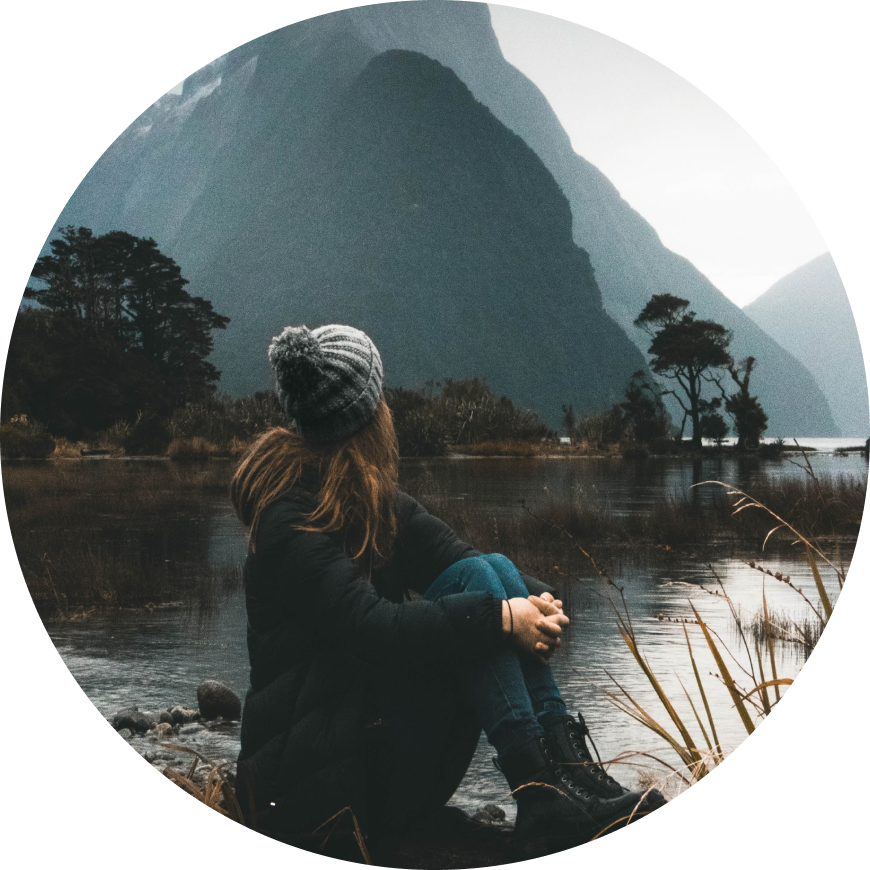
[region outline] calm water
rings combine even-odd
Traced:
[[[78,683],[101,712],[109,715],[124,705],[137,704],[140,709],[162,709],[175,703],[196,706],[196,685],[207,678],[221,679],[242,697],[248,685],[244,600],[235,592],[209,613],[174,607],[105,616],[82,622],[51,622],[46,628]],[[403,482],[410,491],[462,500],[498,516],[519,510],[523,498],[532,507],[554,496],[596,500],[617,515],[646,510],[664,496],[684,493],[693,482],[717,478],[747,489],[762,474],[772,478],[803,476],[802,470],[787,461],[762,463],[751,459],[658,460],[635,463],[601,459],[543,460],[451,460],[408,461],[403,468]],[[792,590],[750,568],[738,555],[710,547],[689,555],[657,553],[624,558],[613,565],[615,578],[624,588],[637,636],[650,664],[676,702],[682,695],[677,674],[691,691],[694,685],[681,624],[669,620],[691,616],[690,602],[745,665],[747,656],[741,649],[726,602],[714,596],[716,573],[739,610],[749,616],[760,610],[763,584],[771,609],[799,618],[807,607]],[[551,665],[571,711],[582,709],[603,759],[627,750],[658,752],[674,761],[659,739],[611,704],[606,692],[614,690],[613,677],[661,722],[665,716],[618,633],[613,609],[603,596],[606,587],[591,577],[571,578],[566,596],[571,624],[559,655]],[[225,501],[208,495],[202,506],[209,557],[216,566],[242,561],[245,548],[244,532]],[[482,738],[472,769],[453,801],[469,810],[492,801],[513,811],[506,784],[491,762],[492,750]],[[746,736],[726,690],[708,677],[707,688],[721,743],[730,751]],[[214,761],[233,759],[238,749],[238,727],[189,735],[183,739]],[[860,455],[814,454],[815,473],[866,479],[866,463]],[[792,556],[772,560],[769,567],[786,573],[816,601],[814,585],[807,565]],[[688,627],[701,675],[717,670],[696,627]],[[798,650],[787,650],[780,676],[794,676],[803,662]],[[636,772],[628,766],[613,771],[626,785],[634,782]],[[838,585],[832,573],[824,579],[832,597],[836,599]],[[686,702],[677,705],[688,721],[694,720]],[[132,743],[143,751],[155,748],[141,740]],[[125,464],[117,463],[118,473],[125,473]]]

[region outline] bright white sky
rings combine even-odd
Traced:
[[[504,55],[542,90],[570,137],[575,151],[603,171],[630,205],[652,224],[667,247],[686,257],[726,295],[740,306],[747,305],[782,277],[827,250],[827,246],[792,187],[757,144],[727,114],[691,84],[643,53],[589,28],[537,12],[490,4],[492,22]],[[181,82],[172,91],[181,93]]]
[[[649,57],[596,31],[547,15],[490,4],[493,25],[505,57],[541,88],[571,139],[575,151],[603,171],[631,206],[651,223],[667,247],[686,257],[738,306],[747,305],[780,278],[827,250],[824,240],[793,189],[758,145],[720,108],[688,82]]]

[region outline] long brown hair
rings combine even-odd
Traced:
[[[260,517],[267,506],[298,482],[304,471],[314,469],[320,481],[316,507],[297,528],[324,533],[343,532],[348,555],[355,560],[362,559],[368,570],[389,560],[396,533],[394,500],[398,485],[398,446],[391,413],[385,402],[381,399],[369,423],[341,442],[322,444],[312,443],[286,428],[273,428],[259,437],[242,459],[233,477],[230,494],[236,514],[249,529],[249,553],[255,554],[256,536]]]

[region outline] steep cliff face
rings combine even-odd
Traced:
[[[845,436],[866,437],[870,432],[870,406],[861,346],[849,301],[832,257],[826,252],[778,281],[744,310],[767,334],[802,363],[810,371],[829,402],[835,421]]]
[[[181,96],[167,95],[119,137],[72,198],[59,223],[82,223],[101,231],[116,228],[153,236],[177,259],[198,292],[235,317],[234,324],[216,340],[215,362],[224,370],[224,387],[238,392],[265,383],[265,368],[252,372],[248,345],[237,342],[253,308],[274,306],[280,298],[293,299],[299,312],[306,270],[317,270],[312,251],[270,233],[275,222],[304,236],[315,224],[283,213],[306,200],[305,189],[322,169],[312,157],[322,145],[322,132],[348,89],[375,56],[396,48],[421,53],[451,69],[496,118],[530,145],[566,195],[573,218],[573,241],[589,252],[605,310],[644,351],[648,341],[630,323],[653,293],[672,292],[690,299],[699,316],[717,319],[733,331],[735,356],[755,355],[759,362],[754,384],[771,419],[771,434],[836,435],[826,401],[806,369],[762,332],[687,261],[664,248],[651,226],[625,203],[604,175],[572,151],[569,139],[540,91],[502,57],[484,4],[429,1],[422,3],[391,3],[343,11],[284,28],[246,44],[188,79]],[[249,276],[256,290],[233,269],[233,284],[215,270],[215,263],[250,262],[246,249],[259,251],[261,270]],[[602,391],[580,395],[578,386],[574,403],[594,408]],[[611,382],[603,369],[612,364],[613,353],[600,357],[597,383]],[[540,348],[524,343],[516,348],[517,355],[534,361]],[[590,343],[588,333],[580,331],[569,340],[578,349]],[[340,252],[344,241],[330,231],[321,230]],[[407,380],[402,369],[393,369],[394,384]],[[514,297],[507,297],[504,307],[517,305]],[[293,270],[277,268],[293,259]],[[494,305],[492,296],[480,305]]]
[[[244,378],[255,375],[241,360],[256,358],[269,334],[285,322],[351,322],[369,332],[382,350],[390,383],[421,385],[430,378],[483,376],[495,390],[541,413],[557,426],[562,403],[601,408],[618,399],[631,373],[644,365],[642,356],[604,312],[587,255],[573,243],[569,203],[533,151],[478,103],[452,71],[416,52],[391,51],[375,57],[337,100],[333,112],[308,134],[290,174],[274,176],[269,197],[257,197],[250,218],[239,222],[240,234],[201,272],[204,286],[234,288],[222,307],[238,324],[232,345]]]

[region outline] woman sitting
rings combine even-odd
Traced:
[[[517,803],[516,835],[568,837],[577,844],[634,814],[647,812],[664,801],[659,794],[629,793],[590,759],[583,720],[570,717],[547,664],[568,621],[552,588],[522,573],[503,555],[478,553],[398,487],[398,447],[389,409],[382,398],[382,361],[369,336],[351,327],[330,325],[313,330],[288,327],[268,347],[279,399],[292,424],[261,435],[241,462],[231,485],[234,509],[250,531],[245,574],[251,682],[244,709],[237,783],[238,798],[257,830],[294,843],[348,806],[366,833],[400,831],[448,802],[466,773],[483,729]]]

